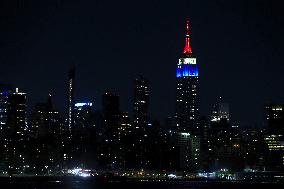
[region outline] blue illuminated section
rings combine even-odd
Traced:
[[[81,103],[76,103],[75,106],[76,107],[91,106],[90,107],[92,106],[92,102],[85,102]]]
[[[182,77],[182,70],[179,65],[178,68],[176,70],[176,77]]]
[[[187,77],[198,76],[198,68],[197,64],[181,64],[183,65],[178,65],[177,69],[176,70],[176,77]]]
[[[0,95],[5,95],[6,96],[10,94],[11,94],[11,92],[5,91],[4,92],[0,92]]]

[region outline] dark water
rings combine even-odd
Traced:
[[[284,184],[274,183],[242,183],[214,182],[210,181],[206,182],[190,181],[152,181],[148,182],[144,181],[133,181],[125,180],[113,181],[101,180],[86,178],[22,178],[0,178],[0,189],[4,189],[8,188],[15,189],[216,189],[255,189],[265,188],[270,189],[278,188],[284,189]]]

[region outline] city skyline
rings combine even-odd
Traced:
[[[139,75],[145,76],[149,81],[151,90],[150,97],[150,115],[161,120],[174,114],[175,94],[175,67],[184,45],[184,24],[186,17],[190,18],[192,26],[192,43],[200,68],[200,109],[202,115],[210,116],[214,105],[220,96],[230,104],[230,115],[233,122],[248,122],[251,126],[256,122],[259,126],[263,120],[263,105],[270,102],[283,103],[283,91],[281,73],[283,69],[281,62],[281,43],[282,38],[280,24],[283,19],[282,13],[277,12],[277,5],[266,1],[251,3],[241,2],[233,4],[222,2],[201,4],[194,2],[175,4],[171,10],[171,4],[155,2],[151,4],[143,3],[139,8],[133,4],[111,4],[99,2],[80,3],[59,1],[47,3],[19,4],[7,3],[5,11],[1,13],[3,27],[1,41],[1,48],[2,52],[0,58],[1,65],[0,78],[2,83],[10,83],[27,93],[27,99],[29,110],[33,108],[35,103],[43,100],[51,90],[55,100],[55,105],[59,108],[61,113],[66,113],[66,75],[71,64],[76,64],[76,95],[77,101],[88,100],[95,100],[95,109],[101,109],[101,94],[107,91],[112,91],[120,95],[122,110],[132,112],[132,80]],[[127,11],[115,18],[120,9]],[[160,8],[160,16],[155,12],[156,8]],[[193,9],[204,8],[201,13]],[[105,14],[105,10],[111,10],[109,15]],[[130,8],[136,8],[137,12],[133,12]],[[127,16],[133,13],[133,19]],[[144,9],[149,9],[147,15]],[[16,9],[16,13],[9,11]]]
[[[225,183],[229,186],[243,187],[245,183],[273,184],[284,183],[284,101],[282,69],[282,24],[283,19],[278,5],[265,0],[253,2],[230,2],[218,0],[199,3],[192,1],[182,1],[175,3],[159,1],[138,3],[130,1],[122,2],[78,1],[53,0],[46,2],[30,1],[4,2],[4,8],[0,15],[0,113],[0,183],[15,184],[23,184],[31,179],[38,183],[57,183],[64,187],[76,180],[87,179],[81,183],[93,184],[90,181],[111,183],[118,187],[117,183],[111,180],[130,182],[162,182],[171,187],[173,183],[187,183],[210,184]]]

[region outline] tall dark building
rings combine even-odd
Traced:
[[[35,109],[32,115],[32,128],[31,130],[35,137],[42,136],[53,136],[58,135],[61,131],[62,125],[62,121],[60,117],[59,113],[54,107],[52,101],[52,97],[50,93],[47,98],[46,102],[38,103],[35,105]]]
[[[265,135],[264,136],[264,140],[267,145],[268,151],[266,155],[267,159],[267,168],[273,170],[284,170],[284,134],[283,136],[284,130],[284,105],[282,104],[267,104],[265,107],[265,115],[267,130]]]
[[[149,97],[149,84],[148,80],[142,77],[141,77],[134,80],[134,98],[133,111],[134,127],[141,128],[145,129],[148,123],[148,117]]]
[[[221,97],[220,96],[218,102],[214,105],[211,117],[211,121],[214,122],[218,122],[223,119],[227,121],[228,123],[229,121],[229,104],[223,102]]]
[[[177,65],[176,72],[176,102],[176,124],[177,128],[181,131],[194,132],[197,127],[198,114],[199,84],[199,78],[198,68],[195,56],[193,55],[192,50],[190,44],[190,35],[189,20],[187,20],[186,25],[186,41],[184,49],[182,54]]]
[[[65,146],[64,134],[66,130],[65,125],[62,118],[60,117],[59,113],[54,107],[51,94],[49,94],[47,100],[44,102],[37,103],[31,116],[31,128],[29,131],[31,136],[29,141],[29,146],[28,151],[33,155],[29,159],[30,165],[36,168],[36,171],[43,173],[47,173],[51,170],[54,170],[63,164],[64,158],[63,153],[66,147]]]
[[[75,72],[75,68],[73,65],[69,71],[68,78],[68,114],[67,118],[69,131],[71,132],[72,129],[74,125],[74,94]]]
[[[229,104],[224,102],[223,101],[221,97],[219,97],[218,101],[215,105],[214,103],[213,110],[211,116],[210,125],[211,123],[211,128],[216,129],[228,128],[229,126],[230,117],[229,110]]]
[[[79,103],[75,103],[74,114],[74,129],[72,129],[72,139],[71,143],[72,149],[72,158],[71,165],[75,166],[85,167],[94,166],[95,161],[94,160],[96,156],[95,154],[96,130],[95,123],[93,117],[93,103],[91,102],[83,102]]]
[[[7,124],[8,108],[8,102],[10,94],[14,91],[12,90],[14,90],[12,86],[4,84],[0,84],[0,131],[2,131],[6,129],[8,127]]]
[[[74,114],[74,122],[76,129],[80,129],[89,127],[93,126],[91,119],[91,115],[93,112],[93,103],[91,102],[81,102],[79,103],[75,103]]]
[[[18,88],[15,88],[6,86],[5,88],[1,86],[0,93],[0,114],[1,128],[5,129],[6,128],[10,128],[14,130],[18,130],[17,129],[22,131],[26,129],[27,125],[26,110],[26,93],[19,92]]]
[[[113,94],[109,92],[108,92],[104,94],[103,94],[102,98],[103,112],[105,114],[118,115],[120,111],[120,109],[119,96],[115,94]]]
[[[276,132],[283,131],[284,129],[284,105],[280,104],[267,104],[265,107],[265,116],[266,124],[269,130],[275,133]]]
[[[104,123],[104,139],[102,143],[101,152],[100,151],[101,156],[99,158],[106,167],[112,169],[116,169],[121,167],[120,157],[121,155],[119,136],[118,132],[120,127],[120,116],[121,118],[120,109],[119,96],[108,92],[108,93],[103,94],[102,99]]]
[[[18,88],[14,88],[9,86],[0,85],[0,143],[1,141],[0,150],[2,151],[0,157],[2,160],[16,169],[20,170],[25,162],[24,156],[25,150],[25,142],[27,130],[26,101],[26,93],[19,92]]]

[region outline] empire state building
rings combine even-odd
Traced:
[[[175,113],[176,121],[176,126],[179,131],[188,132],[194,132],[198,129],[197,122],[199,109],[198,111],[199,88],[199,78],[198,67],[196,59],[193,53],[192,54],[192,49],[190,43],[190,32],[189,19],[186,22],[186,27],[185,46],[183,50],[182,54],[179,59],[176,70],[176,115]]]

